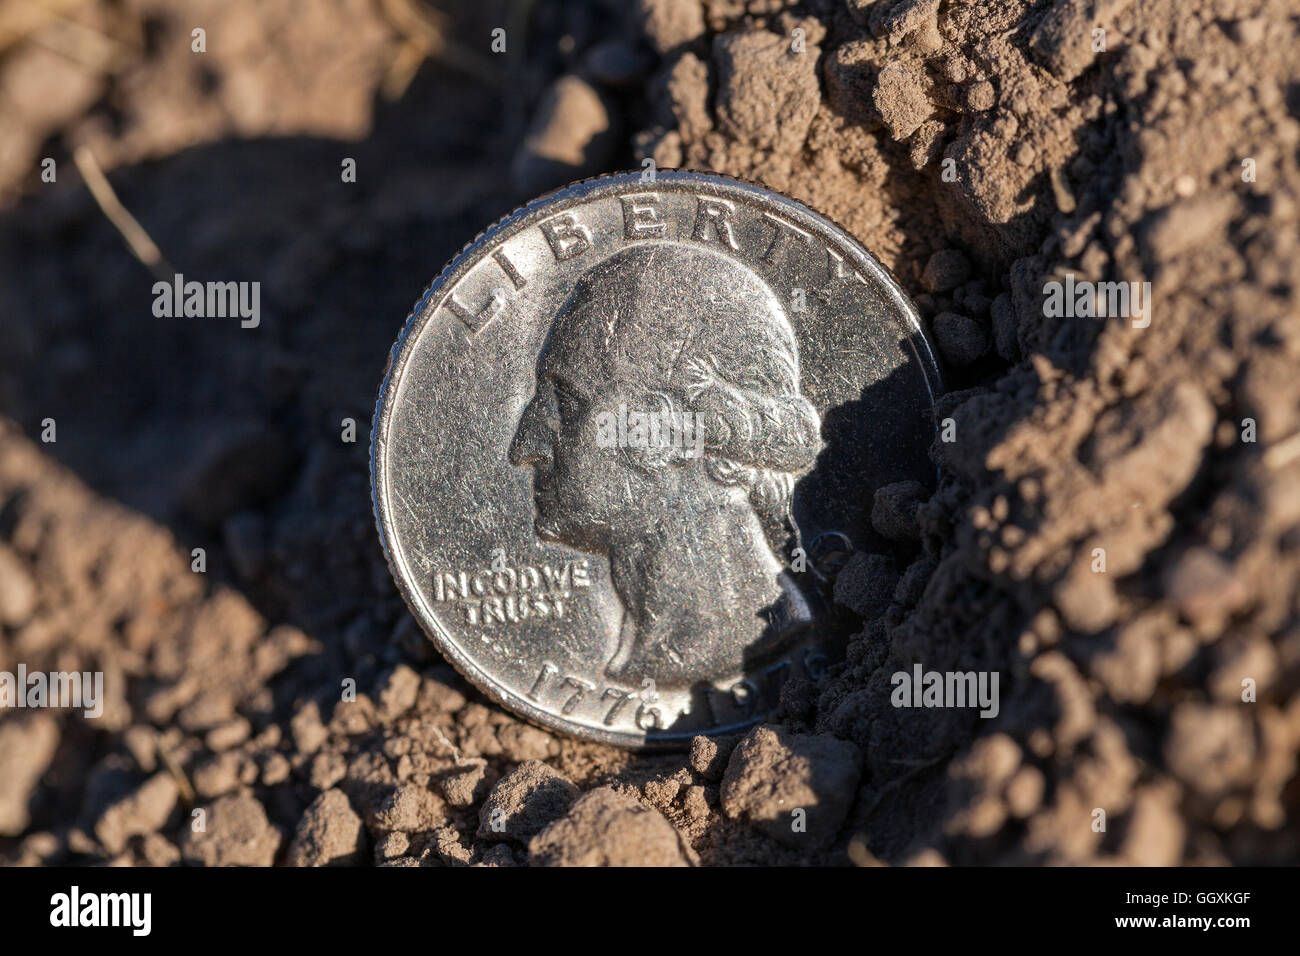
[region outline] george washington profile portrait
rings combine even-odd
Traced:
[[[535,392],[522,414],[509,449],[510,462],[533,469],[534,526],[539,538],[607,557],[623,615],[605,665],[607,677],[635,681],[648,677],[666,686],[703,676],[724,676],[778,650],[812,623],[814,604],[781,558],[799,544],[791,507],[795,481],[812,467],[821,447],[819,414],[801,392],[796,337],[779,298],[757,274],[734,259],[702,246],[650,241],[628,246],[585,271],[554,319],[537,361]],[[697,423],[697,444],[601,440],[601,424],[630,411],[665,421]]]

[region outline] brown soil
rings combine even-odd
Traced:
[[[1296,4],[1263,0],[987,0],[643,0],[640,4],[537,2],[526,21],[502,1],[436,13],[422,3],[322,0],[305,16],[291,0],[86,0],[35,26],[0,10],[0,670],[103,670],[107,701],[99,721],[61,710],[0,716],[0,857],[14,863],[395,864],[1271,863],[1300,860],[1300,375],[1300,42]],[[777,723],[735,740],[697,740],[689,754],[641,757],[544,733],[487,704],[438,659],[397,598],[372,529],[365,441],[377,382],[402,316],[446,259],[487,224],[543,188],[645,159],[756,179],[815,206],[852,231],[896,273],[929,322],[952,388],[937,411],[939,487],[878,490],[872,520],[900,554],[852,556],[835,595],[862,627],[825,683],[788,685]],[[196,278],[262,282],[262,324],[153,318],[151,282],[82,183],[70,152],[88,145],[172,269]],[[999,673],[1000,713],[892,707],[892,674],[923,668]],[[1150,322],[1046,315],[1044,284],[1074,280],[1151,282]],[[356,159],[356,183],[339,181],[344,158]],[[496,26],[507,28],[506,53],[489,48]],[[41,181],[42,158],[56,160],[57,182]],[[192,548],[205,548],[207,572],[192,571]],[[193,28],[206,29],[206,53],[192,52]]]

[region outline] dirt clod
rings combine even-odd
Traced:
[[[792,734],[778,727],[763,725],[752,730],[737,744],[729,760],[721,788],[722,808],[728,817],[745,821],[792,848],[805,844],[822,848],[834,840],[854,800],[859,774],[859,753],[852,744],[832,737]]]
[[[577,800],[564,816],[548,825],[529,842],[529,858],[532,865],[555,866],[691,866],[690,852],[681,836],[660,813],[611,788],[598,788],[587,793]]]
[[[480,809],[478,835],[488,839],[511,839],[524,842],[567,811],[580,794],[580,789],[548,765],[534,760],[523,763],[496,783]]]
[[[190,825],[182,839],[181,851],[186,862],[210,866],[271,866],[282,843],[282,833],[269,822],[262,804],[250,793],[222,796],[206,808],[206,817],[200,830]]]
[[[787,38],[759,30],[723,35],[714,44],[714,57],[718,72],[718,120],[722,129],[737,139],[759,148],[785,152],[796,150],[802,145],[821,98],[815,67],[819,51],[815,46],[800,52],[793,51]]]
[[[289,849],[286,861],[289,866],[326,866],[351,865],[359,862],[364,851],[364,831],[361,818],[354,812],[345,794],[341,790],[333,789],[323,793],[310,804],[302,816]]]
[[[59,729],[56,721],[47,714],[36,714],[24,720],[8,720],[0,726],[0,834],[12,835],[21,833],[27,825],[29,818],[28,808],[38,781],[53,758],[59,742]]]
[[[521,192],[527,194],[539,193],[560,184],[591,175],[602,168],[613,146],[613,133],[610,114],[603,96],[582,78],[572,75],[557,80],[547,93],[537,113],[530,131],[515,158],[513,168],[514,180]]]
[[[989,338],[984,328],[967,316],[953,312],[944,312],[935,316],[932,323],[932,331],[937,347],[945,360],[955,366],[966,366],[981,358],[989,348]]]

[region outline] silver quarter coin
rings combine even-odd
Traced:
[[[536,200],[489,228],[454,259],[420,299],[394,347],[378,400],[371,449],[374,508],[384,548],[402,597],[442,654],[493,700],[544,727],[630,747],[681,746],[695,735],[729,733],[762,719],[776,707],[782,685],[793,678],[818,680],[839,655],[851,620],[829,600],[835,571],[847,553],[889,549],[870,527],[872,495],[883,484],[913,478],[932,484],[933,401],[941,379],[914,309],[886,270],[847,233],[798,202],[751,184],[700,172],[660,172],[651,182],[632,172],[578,183]]]

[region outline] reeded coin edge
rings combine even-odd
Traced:
[[[479,250],[500,239],[504,239],[561,210],[553,208],[558,200],[578,202],[616,193],[625,185],[684,188],[719,194],[740,193],[756,201],[781,204],[804,225],[814,227],[823,239],[848,252],[880,285],[905,319],[906,341],[921,368],[932,406],[943,389],[941,372],[916,310],[894,277],[848,230],[799,201],[763,185],[721,174],[680,170],[658,170],[653,183],[643,183],[640,171],[608,174],[574,182],[539,196],[492,223],[461,249],[429,284],[410,311],[392,348],[378,392],[371,432],[370,455],[371,501],[379,538],[391,575],[407,607],[442,654],[468,680],[495,703],[545,729],[560,731],[575,737],[642,751],[681,749],[701,731],[655,734],[616,732],[572,721],[533,705],[489,675],[462,650],[454,634],[427,608],[420,592],[408,584],[409,571],[389,523],[390,508],[386,475],[388,430],[394,405],[386,401],[396,385],[402,381],[413,346],[442,303],[439,292],[452,289],[476,261]],[[762,721],[767,715],[762,713],[747,721],[709,729],[708,734],[719,735],[738,731]]]

